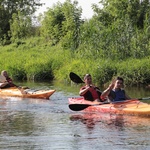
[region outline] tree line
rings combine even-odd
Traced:
[[[150,55],[149,37],[150,38],[150,0],[136,0],[132,1],[126,0],[101,0],[99,3],[104,7],[100,8],[95,4],[91,5],[94,12],[94,16],[90,19],[81,19],[82,12],[82,8],[78,6],[78,1],[67,0],[63,3],[58,2],[52,6],[54,7],[48,9],[43,15],[38,16],[40,26],[36,26],[32,24],[33,16],[38,7],[42,5],[39,0],[28,0],[24,1],[20,0],[9,1],[5,0],[1,0],[0,14],[0,44],[3,45],[15,42],[21,39],[27,38],[32,36],[36,36],[37,31],[38,35],[44,37],[53,46],[57,44],[61,44],[64,49],[68,49],[73,50],[87,57],[96,57],[116,59],[125,59],[130,57],[137,58],[141,58]]]

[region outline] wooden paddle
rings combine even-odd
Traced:
[[[74,111],[80,111],[85,109],[89,107],[90,106],[96,106],[106,104],[111,104],[109,102],[103,102],[99,104],[92,104],[94,105],[90,104],[69,104],[69,108]],[[145,97],[147,98],[139,98],[135,100],[150,100],[150,97]],[[113,104],[121,102],[126,102],[124,101],[120,101],[118,102],[119,101],[112,103]]]
[[[75,83],[79,84],[80,83],[84,83],[84,81],[76,74],[72,72],[70,72],[69,76],[71,80]]]

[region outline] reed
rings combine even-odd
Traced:
[[[16,43],[8,46],[1,47],[0,58],[0,66],[1,70],[7,70],[11,77],[16,80],[51,80],[55,79],[61,81],[65,81],[70,82],[69,75],[70,72],[75,72],[82,78],[86,73],[90,73],[93,77],[94,82],[99,85],[102,85],[108,83],[116,76],[122,76],[125,80],[126,84],[131,85],[136,84],[146,84],[150,82],[150,76],[149,78],[150,70],[149,57],[141,58],[143,59],[138,59],[132,58],[124,60],[120,60],[102,59],[94,56],[88,57],[87,53],[86,55],[81,55],[75,51],[67,50],[62,49],[60,45],[55,46],[51,46],[41,39],[37,38],[32,38],[29,40],[23,41],[22,44],[18,45]]]

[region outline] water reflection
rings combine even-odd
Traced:
[[[70,120],[73,121],[79,121],[86,125],[87,128],[90,129],[94,128],[97,123],[99,122],[105,124],[105,125],[110,127],[111,126],[120,127],[118,128],[123,128],[125,126],[125,122],[124,117],[123,115],[113,115],[109,114],[89,113],[85,113],[81,114],[77,114],[71,115]]]
[[[146,117],[136,116],[129,115],[115,114],[108,114],[92,113],[82,113],[78,114],[74,114],[70,116],[70,120],[73,121],[79,121],[83,123],[87,128],[91,129],[95,127],[95,126],[98,122],[102,123],[106,126],[110,128],[115,128],[121,130],[122,130],[127,127],[138,127],[140,126],[145,127],[149,126],[150,122],[150,118],[145,116]]]
[[[118,150],[123,149],[121,150],[128,149],[141,149],[145,150],[150,148],[149,144],[149,140],[146,139],[149,137],[149,131],[150,127],[149,126],[150,122],[150,118],[141,117],[135,116],[113,115],[107,114],[101,114],[79,113],[75,113],[70,116],[70,119],[73,123],[76,128],[73,129],[74,137],[75,137],[74,141],[74,145],[81,145],[81,140],[83,140],[84,141],[81,150],[88,149],[93,149],[93,147],[97,147],[95,149],[106,149]]]
[[[72,112],[68,107],[68,97],[74,97],[78,96],[80,85],[76,85],[72,86],[64,84],[51,84],[47,82],[45,83],[33,83],[21,83],[17,85],[25,85],[34,89],[56,89],[56,93],[53,94],[50,100],[32,99],[12,98],[6,97],[0,100],[0,149],[14,150],[19,149],[24,149],[29,150],[33,149],[42,150],[59,150],[63,149],[68,150],[72,149],[77,150],[89,150],[93,149],[96,150],[103,149],[107,150],[113,149],[117,150],[132,149],[150,149],[150,145],[149,141],[150,135],[150,119],[144,117],[128,116],[128,117],[120,115],[116,116],[114,115],[97,113],[92,113]],[[136,89],[132,90],[128,89],[132,97],[146,97],[150,95],[149,91],[141,91]]]
[[[0,114],[1,118],[0,119],[0,134],[7,134],[11,136],[15,136],[19,134],[25,135],[27,136],[31,135],[33,130],[36,130],[34,129],[34,125],[33,118],[34,118],[32,114],[27,112],[15,112],[1,111]]]

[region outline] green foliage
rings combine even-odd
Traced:
[[[150,12],[150,4],[149,0],[145,0],[141,1],[137,0],[130,1],[126,0],[101,0],[100,2],[103,6],[104,7],[99,9],[97,5],[93,5],[93,10],[97,13],[98,17],[98,19],[104,23],[104,25],[110,25],[118,19],[123,19],[124,21],[124,18],[128,17],[133,26],[138,26],[136,27],[143,28],[144,26],[144,22],[146,15],[146,14]]]
[[[32,25],[31,18],[27,16],[26,18],[21,12],[16,13],[18,14],[14,13],[12,16],[12,19],[10,21],[10,27],[11,41],[14,42],[19,39],[29,37],[31,33],[31,29]]]
[[[95,69],[94,73],[96,81],[94,81],[100,85],[103,85],[112,80],[113,77],[116,76],[118,68],[117,70],[116,65],[116,64],[110,60],[104,61],[103,59],[103,62],[99,63],[100,65],[96,68],[98,69]]]
[[[131,57],[134,58],[142,58],[150,54],[150,36],[149,32],[150,22],[150,4],[147,0],[140,2],[136,0],[135,1],[113,0],[109,0],[103,1],[103,0],[99,3],[103,4],[104,8],[98,8],[98,5],[93,5],[93,9],[95,12],[95,16],[91,19],[85,22],[81,28],[80,45],[78,51],[81,56],[94,57],[95,59],[99,57],[106,59],[108,58],[114,60],[124,60]],[[143,16],[140,18],[138,17]],[[137,9],[134,8],[137,7]]]
[[[25,20],[26,20],[28,24],[28,22],[25,18],[31,18],[31,15],[33,15],[37,8],[38,7],[42,5],[40,2],[40,0],[13,0],[15,1],[7,0],[1,0],[0,3],[0,43],[1,45],[5,45],[9,43],[6,41],[9,41],[11,37],[10,31],[10,27],[11,25],[10,20],[13,20],[13,36],[14,34],[14,29],[17,29],[18,25],[17,21],[15,16],[12,15],[17,14],[19,13],[17,12],[21,12],[21,16],[20,16],[20,14],[18,15],[19,19],[20,22],[22,20],[25,19],[23,22],[25,25]],[[20,17],[21,17],[21,19],[20,21]],[[19,23],[20,25],[21,23],[21,22]],[[19,27],[18,31],[20,29]]]
[[[93,57],[101,57],[101,53],[103,56],[103,53],[101,51],[101,46],[103,45],[102,36],[104,35],[100,34],[99,33],[103,31],[104,31],[104,27],[101,24],[101,23],[94,19],[90,19],[92,20],[86,20],[82,26],[81,25],[80,34],[81,32],[80,39],[80,45],[78,51],[82,57],[83,56],[84,56],[88,58]]]
[[[141,59],[129,59],[122,61],[117,61],[109,59],[103,59],[91,57],[87,58],[86,56],[80,56],[76,53],[69,50],[64,50],[58,45],[54,47],[51,47],[45,43],[43,39],[35,38],[31,38],[25,41],[20,41],[24,43],[16,46],[16,44],[12,44],[8,46],[0,47],[3,51],[0,51],[0,66],[1,70],[7,70],[10,75],[13,79],[20,80],[49,80],[56,79],[60,81],[66,80],[64,81],[70,82],[69,75],[70,72],[75,72],[82,78],[86,73],[90,73],[93,77],[93,82],[99,85],[102,85],[111,81],[114,76],[122,76],[125,80],[127,84],[136,84],[143,83],[145,84],[150,82],[150,76],[149,78],[150,70],[149,57]]]
[[[72,71],[83,77],[85,73],[90,73],[93,77],[94,82],[100,85],[110,82],[115,76],[122,76],[125,80],[127,84],[148,84],[150,81],[149,59],[150,55],[150,4],[149,0],[145,0],[141,1],[137,0],[132,1],[124,0],[101,0],[99,4],[103,4],[103,8],[100,8],[96,5],[92,5],[95,14],[91,19],[82,21],[81,17],[82,9],[78,5],[77,1],[66,0],[63,4],[59,2],[42,15],[38,17],[41,19],[41,27],[33,28],[31,24],[31,11],[25,6],[23,13],[20,9],[23,7],[19,7],[19,11],[14,9],[13,13],[8,14],[8,9],[5,9],[4,4],[0,7],[0,19],[3,19],[0,23],[0,39],[1,45],[5,45],[10,37],[14,43],[8,46],[0,46],[0,68],[7,70],[14,79],[40,80],[53,79],[70,81],[68,74]],[[31,31],[37,32],[37,36],[42,35],[41,37],[35,37],[31,38],[32,32]],[[34,11],[36,5],[29,7]],[[10,1],[4,1],[10,4]],[[4,22],[4,28],[1,22]],[[29,35],[30,38],[25,40]],[[11,6],[15,6],[12,3]]]
[[[77,7],[78,3],[79,2],[75,1],[73,3],[69,0],[66,0],[63,4],[59,2],[51,8],[46,12],[45,13],[43,17],[41,17],[41,22],[42,26],[41,29],[41,33],[47,40],[51,42],[52,45],[56,45],[59,41],[63,47],[67,49],[69,48],[74,49],[75,49],[78,47],[79,43],[79,39],[80,25],[82,22],[80,18],[81,18],[81,9]]]
[[[46,39],[52,43],[52,45],[56,45],[60,40],[60,39],[62,36],[62,23],[65,19],[61,9],[62,8],[62,4],[58,2],[56,6],[55,4],[52,9],[50,9],[46,12],[45,13],[43,17],[41,17],[41,25],[42,23],[41,29],[41,33],[43,37],[44,35],[45,39]]]
[[[150,69],[149,57],[147,58],[145,58],[141,60],[142,59],[130,59],[118,64],[117,66],[118,70],[118,75],[123,76],[126,81],[127,84],[132,84],[130,85],[137,84],[145,84],[150,82],[150,78],[149,74],[150,72],[149,67]]]

